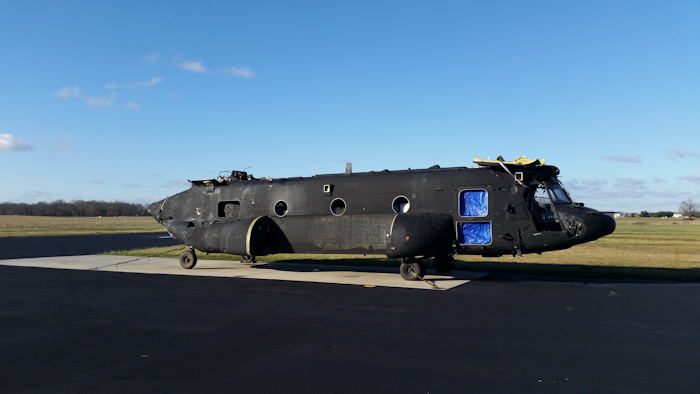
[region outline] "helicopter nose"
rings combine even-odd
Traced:
[[[159,220],[159,218],[161,211],[161,207],[163,200],[157,202],[155,202],[150,205],[149,204],[148,211],[149,213],[154,219]]]
[[[610,234],[613,233],[616,227],[616,223],[613,217],[609,215],[605,214],[601,214],[601,226],[602,236],[605,236]]]

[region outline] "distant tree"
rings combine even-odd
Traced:
[[[669,211],[660,211],[655,213],[654,214],[653,212],[652,217],[666,218],[671,217],[673,216],[673,212]]]
[[[640,213],[640,217],[651,217],[650,213],[649,212],[645,210]]]
[[[80,200],[69,202],[62,200],[57,200],[49,203],[45,202],[39,202],[35,204],[15,203],[0,203],[0,215],[52,216],[147,216],[148,214],[146,205],[121,202],[87,201]]]
[[[683,218],[689,219],[693,219],[698,210],[700,206],[691,199],[687,199],[689,200],[682,201],[679,207],[679,212],[682,214]]]

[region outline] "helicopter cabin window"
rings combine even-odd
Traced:
[[[336,198],[331,202],[330,207],[331,213],[336,216],[340,216],[341,215],[345,212],[346,208],[346,206],[345,201],[340,198]]]
[[[532,210],[531,212],[537,231],[563,231],[557,217],[553,205],[559,201],[556,196],[554,201],[553,199],[554,193],[549,193],[545,184],[546,183],[540,183],[535,191],[532,203]],[[562,188],[560,189],[562,194],[569,200]],[[561,195],[558,196],[560,199]]]
[[[410,202],[407,197],[403,196],[398,196],[393,200],[392,204],[392,208],[395,213],[405,213],[409,211],[410,207]]]
[[[279,217],[283,217],[287,214],[288,210],[288,207],[286,202],[282,200],[280,200],[275,204],[274,209],[275,214]]]
[[[240,212],[240,201],[220,201],[218,204],[218,209],[217,209],[219,217],[238,217]]]
[[[463,245],[487,245],[491,243],[492,238],[491,223],[489,222],[460,222],[458,225],[458,242]]]
[[[552,198],[554,204],[571,204],[572,202],[567,193],[564,189],[559,182],[547,182],[546,184],[548,188]]]
[[[459,199],[459,208],[460,216],[465,217],[486,217],[488,214],[488,193],[484,190],[464,190],[460,192]]]

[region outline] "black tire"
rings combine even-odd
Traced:
[[[411,281],[420,279],[417,276],[424,277],[427,271],[425,263],[419,259],[410,259],[401,263],[400,269],[400,273],[403,279]]]
[[[246,264],[252,264],[256,262],[255,260],[255,256],[245,255],[241,255],[240,262]]]
[[[445,274],[451,272],[455,267],[455,259],[451,256],[436,256],[433,260],[433,267],[438,273]]]
[[[193,250],[188,250],[184,252],[183,252],[180,257],[180,264],[183,268],[187,269],[191,269],[195,266],[197,261],[197,257]]]

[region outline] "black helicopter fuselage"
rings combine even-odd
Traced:
[[[406,261],[430,257],[444,259],[459,254],[491,256],[532,253],[563,249],[602,237],[614,231],[615,222],[612,217],[571,201],[557,179],[558,168],[550,166],[501,166],[442,168],[436,166],[430,169],[323,175],[300,178],[272,179],[251,179],[244,173],[234,171],[231,177],[193,181],[190,189],[150,205],[149,211],[174,237],[192,248],[205,252],[219,252],[251,257],[279,253],[346,254],[380,254]]]

